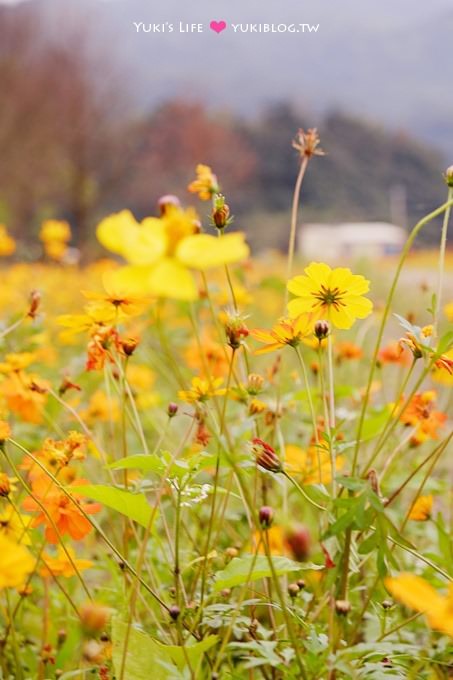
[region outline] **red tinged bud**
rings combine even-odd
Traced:
[[[305,526],[301,526],[289,532],[285,538],[286,543],[290,550],[294,558],[298,561],[305,561],[309,556],[311,548],[311,536],[309,531]]]
[[[171,402],[168,405],[167,410],[167,414],[169,418],[173,418],[177,413],[179,408],[177,403]]]
[[[269,444],[258,438],[254,438],[252,441],[252,450],[256,460],[256,462],[259,466],[268,471],[277,473],[282,471],[282,465],[274,449]]]
[[[259,511],[259,521],[262,528],[266,529],[270,528],[273,522],[274,516],[274,512],[272,508],[268,506],[262,506]]]

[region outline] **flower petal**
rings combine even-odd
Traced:
[[[245,242],[245,235],[239,231],[219,237],[215,237],[207,234],[198,234],[187,237],[181,240],[176,249],[176,256],[179,261],[191,268],[199,270],[205,270],[227,264],[238,262],[247,258],[249,254],[249,248]]]
[[[172,299],[183,300],[195,300],[198,296],[197,288],[193,277],[189,270],[174,258],[163,258],[156,266],[152,268],[148,277],[148,287],[151,293],[155,295]]]

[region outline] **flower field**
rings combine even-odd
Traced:
[[[225,197],[211,167],[199,165],[185,197],[163,196],[154,215],[139,221],[128,209],[103,218],[95,228],[103,258],[78,264],[68,222],[48,219],[38,233],[43,256],[32,262],[22,262],[7,226],[0,227],[0,679],[196,680],[419,678],[442,680],[453,677],[453,515],[452,472],[453,298],[448,285],[447,229],[453,200],[453,168],[446,172],[446,201],[413,228],[399,260],[380,270],[379,264],[304,262],[295,255],[300,198],[306,173],[322,154],[316,130],[298,132],[294,147],[300,158],[285,256],[252,255],[238,214],[232,231],[234,196]],[[435,286],[409,283],[408,257],[418,234],[435,218],[440,224]]]

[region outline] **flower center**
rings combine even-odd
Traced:
[[[322,305],[329,306],[334,306],[337,310],[340,306],[344,306],[344,302],[341,300],[344,294],[338,287],[332,289],[322,285],[317,293],[315,293],[315,297]]]

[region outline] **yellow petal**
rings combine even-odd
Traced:
[[[134,237],[139,228],[139,226],[132,213],[128,210],[124,210],[120,212],[109,216],[102,220],[97,227],[96,232],[99,242],[108,250],[117,254],[123,255],[127,246],[129,239]]]
[[[148,277],[148,287],[151,293],[157,296],[180,300],[195,300],[198,296],[197,288],[193,277],[189,270],[174,258],[164,258],[152,269]]]
[[[187,237],[181,240],[176,249],[176,256],[178,260],[187,266],[199,270],[204,270],[220,266],[224,264],[229,264],[238,262],[247,258],[249,254],[249,248],[245,242],[244,234],[239,231],[219,237],[215,237],[207,234],[198,234]]]
[[[390,577],[385,580],[386,587],[395,599],[407,606],[419,612],[425,613],[434,610],[438,607],[442,607],[443,599],[436,591],[433,587],[422,578],[415,575],[403,573],[396,577],[392,578]]]
[[[131,265],[145,266],[154,264],[163,257],[167,249],[167,240],[162,222],[157,218],[146,218],[138,228],[130,233],[128,237],[122,253]]]

